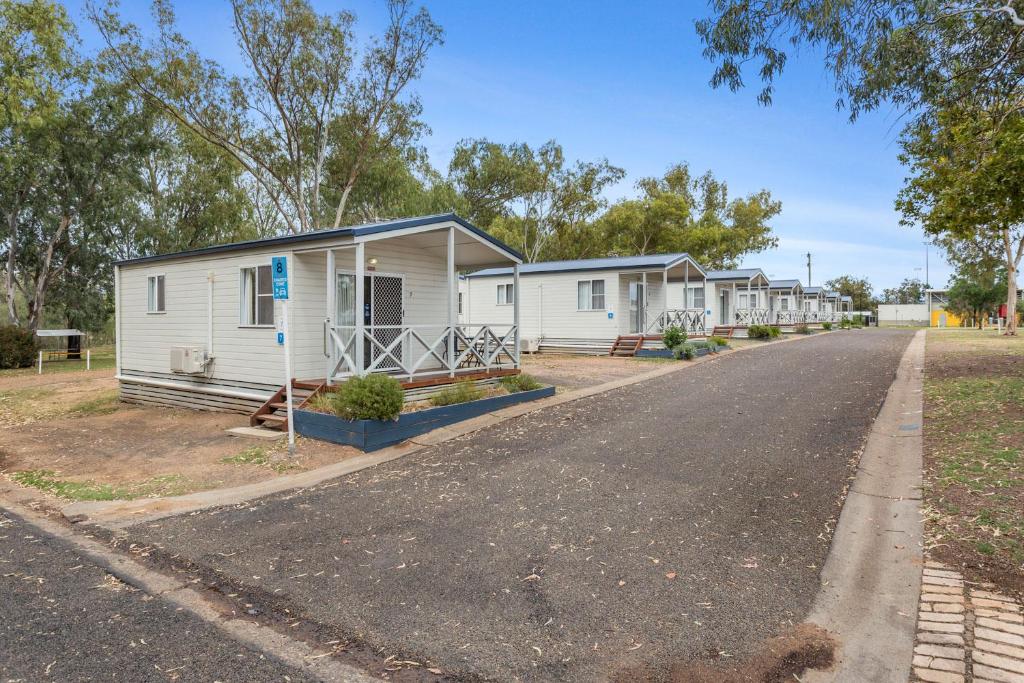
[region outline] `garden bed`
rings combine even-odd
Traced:
[[[439,428],[479,416],[513,405],[554,395],[554,387],[549,386],[537,389],[487,397],[462,403],[401,413],[395,421],[373,420],[348,420],[332,414],[303,409],[294,411],[294,425],[296,433],[309,437],[333,443],[354,446],[365,451],[374,451]]]

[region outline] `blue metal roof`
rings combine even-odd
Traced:
[[[454,222],[519,260],[524,259],[521,254],[504,243],[454,213],[441,214],[385,221],[343,227],[319,230],[303,233],[230,243],[191,250],[124,260],[116,262],[118,266],[175,259],[226,252],[239,251],[264,247],[322,240],[337,237],[356,237],[406,229],[444,222]]]
[[[803,288],[799,279],[787,279],[785,280],[773,280],[769,282],[769,289],[784,289]]]
[[[707,280],[749,280],[753,279],[759,274],[767,280],[768,279],[761,269],[757,268],[751,269],[743,269],[723,270],[707,271]]]
[[[852,296],[848,295],[842,295],[841,300],[845,302],[852,302],[853,300]]]
[[[804,292],[807,294],[817,294],[823,292],[823,288],[815,286],[809,286],[804,288]]]
[[[703,274],[704,269],[686,253],[665,254],[573,260],[553,261],[530,263],[521,265],[519,269],[521,275],[526,274],[551,273],[602,270],[634,270],[648,268],[667,268],[687,260]],[[514,271],[511,267],[485,269],[469,274],[468,277],[483,277],[509,275]]]

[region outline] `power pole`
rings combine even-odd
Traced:
[[[812,265],[811,255],[810,251],[806,254],[807,260],[808,283],[808,287],[812,286],[811,276],[812,270],[811,263]]]
[[[925,269],[926,273],[925,284],[926,289],[930,287],[929,264],[929,253],[928,244],[929,243],[925,242],[926,250],[926,264]]]

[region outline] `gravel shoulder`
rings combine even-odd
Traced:
[[[127,531],[133,541],[150,544],[167,562],[192,563],[236,589],[375,650],[383,660],[391,655],[453,675],[499,679],[592,680],[618,676],[661,678],[681,662],[750,655],[762,642],[804,618],[819,588],[819,575],[843,498],[864,440],[912,334],[904,331],[867,330],[823,335],[797,343],[771,345],[517,419],[312,489],[295,491],[232,507],[140,525]]]

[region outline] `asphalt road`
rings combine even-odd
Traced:
[[[856,458],[912,334],[902,331],[866,330],[834,333],[725,356],[680,372],[513,420],[447,444],[312,489],[269,497],[249,504],[144,524],[129,530],[133,536],[283,601],[291,611],[365,643],[382,657],[394,655],[436,667],[445,673],[497,679],[595,680],[630,671],[664,672],[675,662],[715,656],[743,656],[756,650],[759,643],[805,616],[819,587],[818,576]]]
[[[246,682],[311,680],[307,675],[253,651],[228,638],[212,626],[166,602],[125,585],[81,557],[75,548],[13,515],[0,511],[0,679],[6,683],[46,681],[229,681]]]

